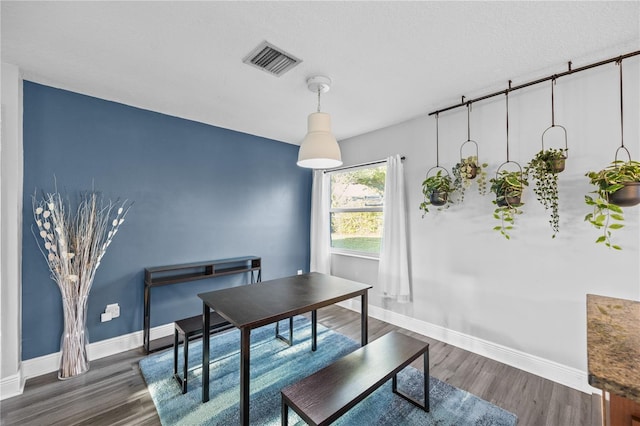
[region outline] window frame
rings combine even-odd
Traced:
[[[378,206],[360,207],[332,207],[332,196],[333,184],[332,175],[339,174],[350,173],[359,170],[379,168],[384,166],[385,172],[385,178],[386,180],[387,165],[387,161],[383,161],[370,164],[366,164],[359,166],[354,166],[343,169],[329,170],[325,171],[329,176],[329,206],[328,219],[330,224],[333,213],[368,213],[373,212],[382,214],[382,230],[380,236],[381,245],[384,231],[384,202]],[[374,259],[378,260],[380,256],[380,251],[376,252],[371,252],[342,248],[333,247],[332,243],[331,232],[329,232],[329,250],[331,254],[335,254],[349,256]],[[384,200],[384,191],[381,198]]]

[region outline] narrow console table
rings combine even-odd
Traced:
[[[234,274],[250,273],[251,284],[261,281],[261,258],[254,256],[240,257],[207,261],[145,268],[144,293],[144,303],[143,340],[144,348],[147,353],[169,347],[173,344],[173,335],[163,339],[150,340],[151,308],[151,289],[155,287],[184,283],[196,280],[212,278]]]

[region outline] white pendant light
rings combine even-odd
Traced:
[[[308,116],[308,132],[301,144],[298,158],[297,165],[301,167],[317,169],[323,169],[335,167],[342,165],[341,154],[339,146],[335,137],[331,131],[331,118],[329,114],[320,112],[320,94],[327,92],[330,88],[331,81],[328,77],[320,76],[315,76],[307,79],[308,90],[318,93],[318,110]]]

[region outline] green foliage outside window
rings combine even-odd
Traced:
[[[384,198],[384,189],[386,174],[386,165],[377,167],[367,168],[347,172],[335,173],[331,175],[331,244],[333,248],[370,253],[379,253],[383,226],[383,216],[382,209]]]
[[[331,176],[331,185],[332,189],[331,194],[331,207],[341,208],[356,207],[362,207],[366,201],[361,197],[356,197],[350,196],[349,190],[358,185],[362,186],[362,193],[372,197],[378,196],[381,202],[384,193],[384,189],[386,174],[386,167],[375,167],[377,168],[362,169],[346,173],[336,173]]]
[[[353,212],[351,213],[335,213],[331,214],[331,234],[335,233],[343,235],[356,234],[362,235],[371,234],[379,234],[382,228],[382,213],[378,212]]]

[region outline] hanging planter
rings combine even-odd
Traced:
[[[586,215],[585,220],[592,224],[595,228],[602,231],[602,235],[596,239],[596,243],[603,243],[609,248],[620,250],[620,246],[613,243],[611,237],[611,230],[623,228],[624,216],[623,207],[630,207],[640,204],[640,162],[633,161],[628,150],[624,145],[623,108],[623,94],[622,59],[617,62],[619,66],[620,84],[620,109],[621,145],[616,151],[614,161],[605,168],[597,172],[589,172],[585,175],[590,179],[590,183],[597,188],[590,193],[596,194],[596,197],[585,195],[585,203],[593,208],[593,212]],[[618,160],[618,155],[621,150],[625,151],[628,157],[628,161]]]
[[[616,152],[616,159],[604,169],[597,172],[589,172],[585,175],[590,178],[590,183],[596,187],[592,193],[597,195],[594,197],[587,195],[585,199],[586,204],[593,208],[593,212],[586,215],[585,220],[592,224],[595,228],[601,230],[602,234],[596,239],[596,243],[603,243],[609,248],[620,250],[620,246],[613,243],[611,231],[624,227],[624,212],[622,208],[634,206],[640,203],[640,162],[631,160],[629,151],[621,145]],[[629,156],[629,160],[625,162],[617,160],[617,154],[623,148]]]
[[[428,205],[432,205],[438,207],[446,206],[450,201],[449,195],[453,190],[452,180],[447,171],[441,167],[437,166],[431,168],[427,173],[427,178],[423,181],[422,188],[423,194],[425,198],[420,207],[425,213],[429,212]],[[431,175],[430,174],[433,170],[437,170],[435,174]]]
[[[506,101],[506,147],[507,161],[501,164],[497,169],[495,178],[490,180],[491,184],[490,190],[496,195],[496,199],[492,202],[497,206],[493,213],[494,218],[500,221],[500,225],[494,227],[493,229],[497,231],[507,239],[510,239],[510,231],[514,229],[515,221],[516,217],[524,212],[519,208],[523,205],[522,200],[522,196],[524,188],[528,183],[520,165],[516,162],[509,160],[509,115],[508,96],[509,90],[505,91]],[[517,170],[509,171],[502,168],[513,163],[517,166]]]
[[[452,173],[454,177],[454,186],[457,193],[459,202],[463,202],[466,190],[469,188],[474,180],[477,182],[479,194],[486,195],[486,171],[487,163],[480,164],[478,160],[478,143],[470,139],[470,110],[471,104],[467,102],[468,122],[468,139],[460,146],[460,160],[452,169]],[[463,154],[465,147],[472,147],[476,151],[467,157]]]
[[[429,212],[429,205],[438,207],[438,210],[445,208],[452,202],[450,195],[455,189],[451,178],[447,170],[439,165],[438,113],[436,115],[436,165],[427,171],[426,177],[422,184],[422,191],[424,196],[424,200],[420,205],[420,209],[424,211],[422,217]],[[436,174],[431,174],[434,170]]]
[[[554,93],[555,77],[551,82],[551,100],[552,124],[542,133],[542,148],[528,164],[525,168],[525,174],[533,179],[534,183],[533,191],[536,195],[537,199],[546,209],[551,211],[551,217],[549,222],[553,231],[552,239],[559,231],[559,209],[558,202],[559,198],[558,189],[558,173],[561,173],[565,168],[565,162],[568,157],[567,134],[566,129],[562,126],[555,124],[554,101]],[[549,131],[555,129],[559,129],[563,132],[564,140],[564,148],[551,148],[545,149],[544,144],[544,137]]]
[[[640,182],[622,182],[622,188],[610,194],[609,198],[610,202],[622,207],[630,207],[638,204],[640,199]],[[637,176],[640,163],[634,162],[625,164],[627,171],[629,171],[633,174]],[[629,167],[633,165],[633,168]]]
[[[524,212],[519,208],[523,205],[522,198],[524,187],[528,184],[518,163],[507,161],[499,167],[495,178],[491,179],[491,190],[496,196],[494,203],[497,207],[494,211],[494,218],[500,221],[500,225],[494,227],[495,230],[501,233],[506,239],[510,239],[510,232],[514,227],[516,217]],[[519,170],[515,171],[501,170],[501,168],[509,163],[518,165]]]

